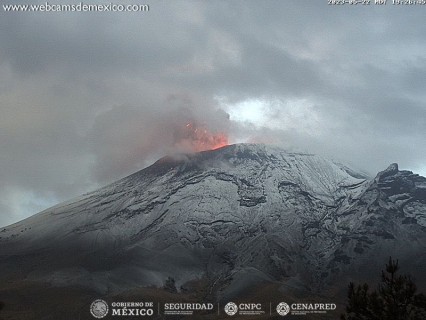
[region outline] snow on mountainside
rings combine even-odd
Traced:
[[[399,171],[396,163],[373,178],[312,154],[290,153],[275,147],[247,144],[238,144],[211,151],[163,158],[147,168],[101,189],[49,209],[0,231],[0,280],[10,277],[48,283],[60,287],[75,285],[90,288],[99,292],[120,292],[136,285],[161,287],[169,276],[175,278],[178,288],[185,288],[190,281],[203,279],[210,284],[210,291],[217,299],[236,296],[249,287],[263,283],[279,283],[283,292],[320,292],[324,295],[335,287],[344,291],[348,279],[365,279],[375,267],[380,266],[391,255],[409,262],[410,272],[420,278],[420,285],[426,287],[423,271],[426,265],[426,179],[407,171]]]
[[[332,204],[341,194],[346,186],[357,184],[361,181],[353,177],[333,163],[315,155],[287,153],[277,148],[260,145],[244,145],[231,146],[223,149],[191,155],[180,155],[162,158],[150,167],[99,190],[80,197],[69,202],[61,204],[5,229],[12,236],[27,237],[25,236],[41,237],[57,235],[61,237],[68,232],[81,233],[90,226],[115,227],[106,223],[120,216],[129,216],[139,212],[146,214],[156,205],[165,203],[168,198],[178,191],[183,194],[193,185],[208,180],[210,188],[217,189],[224,184],[238,188],[234,198],[242,206],[250,207],[266,201],[266,194],[270,194],[271,201],[280,183],[283,187],[286,181],[300,187],[303,191],[312,193],[325,202]],[[224,192],[221,190],[213,190],[219,195]],[[140,225],[134,225],[136,233]],[[208,192],[203,198],[210,197]],[[139,223],[144,224],[146,217]],[[67,224],[62,222],[67,218]],[[82,214],[77,214],[80,209]],[[128,234],[131,231],[126,228]]]

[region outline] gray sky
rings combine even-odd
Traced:
[[[141,169],[166,153],[199,150],[199,145],[215,145],[217,137],[227,136],[229,142],[261,142],[278,144],[288,149],[313,152],[344,161],[374,174],[394,161],[401,167],[426,175],[426,6],[328,5],[327,0],[295,1],[151,1],[149,12],[127,13],[8,13],[0,11],[0,227],[13,223],[52,205],[91,190]]]

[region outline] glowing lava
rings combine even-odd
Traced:
[[[204,125],[199,126],[193,123],[187,123],[184,130],[184,135],[183,140],[188,144],[189,144],[192,150],[197,152],[200,151],[211,150],[223,147],[228,145],[228,138],[226,134],[221,132],[214,133],[208,130],[206,126]]]

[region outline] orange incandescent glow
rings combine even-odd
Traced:
[[[192,148],[197,152],[200,151],[211,150],[220,148],[228,145],[228,137],[225,133],[221,132],[214,133],[207,129],[207,127],[202,125],[201,126],[191,123],[187,123],[185,127],[185,140],[189,140]]]

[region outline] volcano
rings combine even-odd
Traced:
[[[121,297],[140,294],[161,300],[165,297],[191,297],[200,301],[225,301],[270,292],[279,299],[328,299],[337,302],[345,301],[348,281],[375,281],[390,256],[399,259],[403,271],[412,275],[422,291],[426,288],[426,179],[409,171],[400,171],[395,163],[373,177],[313,154],[287,152],[276,147],[248,144],[237,144],[210,151],[164,157],[149,167],[98,190],[46,210],[20,222],[0,230],[0,296],[11,319],[52,319],[40,315],[62,315],[61,319],[79,319],[82,309],[95,298]]]

